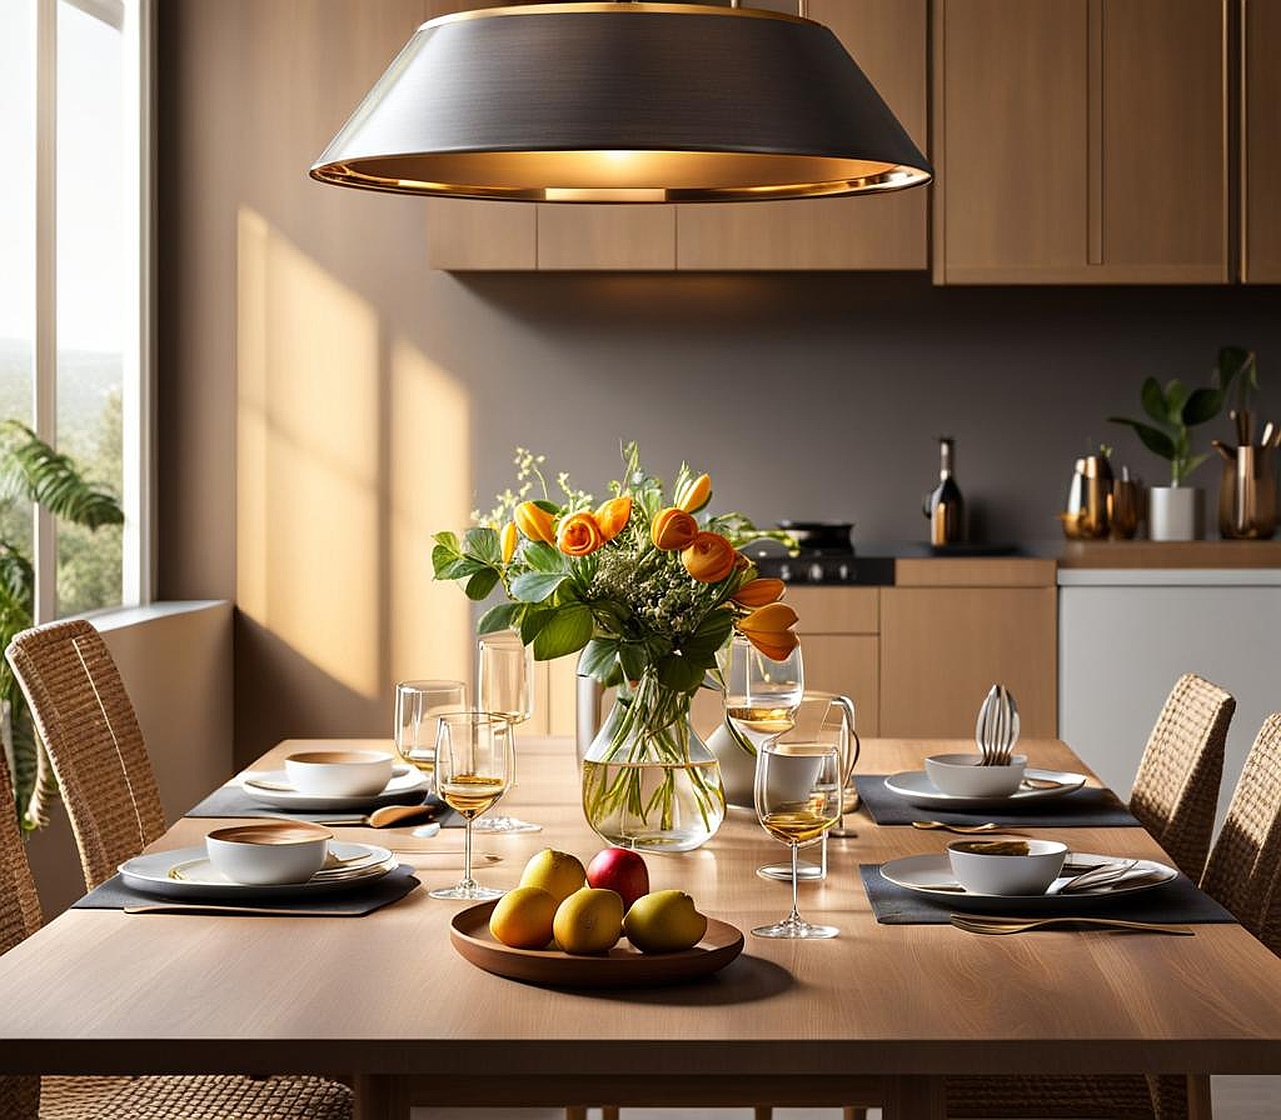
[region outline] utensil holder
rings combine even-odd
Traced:
[[[1219,496],[1219,528],[1223,538],[1264,540],[1273,538],[1277,527],[1277,489],[1276,468],[1272,448],[1243,445],[1236,449],[1234,462],[1223,463]]]

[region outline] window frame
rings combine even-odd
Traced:
[[[40,438],[55,447],[58,358],[57,311],[57,33],[59,4],[66,4],[117,29],[122,35],[123,108],[133,127],[125,127],[125,198],[137,202],[123,214],[125,246],[136,247],[127,254],[127,270],[122,280],[127,297],[125,312],[128,323],[122,351],[123,528],[121,604],[106,610],[144,606],[153,601],[155,581],[154,526],[155,509],[154,390],[155,317],[154,288],[155,145],[154,70],[155,17],[154,0],[36,0],[36,302],[33,357],[33,429]],[[37,505],[34,510],[35,623],[41,624],[57,618],[57,551],[55,518]]]

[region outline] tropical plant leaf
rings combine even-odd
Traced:
[[[1198,388],[1189,395],[1182,410],[1182,423],[1189,427],[1205,423],[1219,414],[1224,402],[1224,393],[1221,389]]]
[[[534,639],[533,648],[535,660],[551,660],[577,652],[583,648],[592,638],[594,626],[590,610],[584,604],[575,603],[554,611]]]
[[[1155,377],[1148,377],[1144,382],[1141,388],[1141,399],[1143,407],[1150,418],[1162,424],[1168,422],[1169,412],[1164,392]]]
[[[4,490],[12,496],[22,496],[43,506],[56,516],[94,530],[102,525],[123,523],[124,517],[116,495],[83,478],[76,464],[71,458],[56,451],[20,422],[9,420],[0,425],[0,434],[6,445],[0,476]]]
[[[1175,378],[1168,383],[1165,390],[1166,416],[1166,422],[1176,426],[1182,423],[1182,411],[1188,395],[1188,390],[1180,379]]]
[[[1177,453],[1174,441],[1165,433],[1147,424],[1127,418],[1115,417],[1109,417],[1108,422],[1129,426],[1134,430],[1147,449],[1162,458],[1172,460]]]

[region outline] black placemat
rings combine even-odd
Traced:
[[[1199,889],[1181,872],[1175,880],[1150,890],[1098,902],[1082,900],[1081,908],[1072,910],[1072,917],[1116,917],[1135,921],[1180,924],[1232,923],[1236,920],[1226,909]],[[895,925],[948,924],[950,914],[967,912],[946,899],[935,899],[892,883],[880,875],[880,864],[862,864],[859,869],[866,894],[878,923]],[[1053,910],[1029,909],[1023,912],[1012,909],[1008,912],[1023,917],[1065,916]],[[999,909],[982,913],[1003,913]],[[980,912],[970,907],[968,912]]]
[[[1111,790],[1088,787],[1057,797],[1031,800],[1013,804],[1009,812],[998,813],[988,810],[944,811],[942,807],[914,805],[884,786],[885,775],[856,775],[855,781],[863,805],[876,824],[894,826],[925,819],[951,824],[968,824],[988,822],[1015,827],[1138,827],[1139,823]]]
[[[190,818],[255,818],[260,817],[314,821],[334,820],[362,815],[360,810],[294,811],[265,805],[251,798],[238,783],[230,783],[217,789],[184,815]],[[446,828],[464,827],[465,822],[461,816],[434,797],[425,798],[419,790],[397,797],[379,798],[373,808],[385,805],[429,803],[440,806],[440,811],[431,819]]]
[[[420,885],[413,867],[402,864],[371,884],[350,891],[275,900],[264,898],[245,899],[245,906],[289,916],[328,916],[359,917],[373,912],[404,898]],[[232,900],[202,900],[198,898],[182,899],[148,894],[126,886],[118,873],[72,905],[76,909],[122,909],[128,906],[163,905],[222,906],[233,908],[237,904]]]

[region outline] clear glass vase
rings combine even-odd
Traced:
[[[582,769],[583,808],[588,821],[595,832],[610,845],[655,852],[680,852],[698,848],[715,834],[725,816],[725,799],[718,761],[690,726],[690,695],[666,688],[649,672],[631,687],[620,687],[611,710],[584,757]]]

